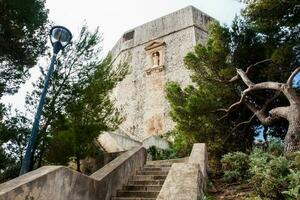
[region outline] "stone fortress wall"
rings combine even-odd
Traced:
[[[147,23],[128,31],[118,41],[111,51],[114,61],[114,65],[118,65],[121,62],[127,62],[130,67],[129,72],[125,79],[117,85],[113,92],[112,97],[116,99],[116,106],[122,109],[126,119],[121,125],[120,130],[116,132],[121,135],[125,134],[131,138],[141,142],[150,136],[163,134],[172,129],[174,125],[169,115],[169,108],[168,103],[165,97],[165,84],[170,81],[175,81],[180,83],[180,85],[185,86],[191,83],[189,71],[184,67],[183,58],[188,52],[192,50],[196,43],[203,43],[206,41],[208,28],[208,21],[215,20],[194,7],[189,6],[180,10]]]

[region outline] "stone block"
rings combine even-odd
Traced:
[[[200,166],[196,164],[182,163],[174,163],[171,168],[163,186],[156,200],[197,200],[202,197],[202,193],[201,189],[198,185],[202,185],[203,178],[201,173]]]
[[[198,164],[200,165],[203,176],[204,177],[206,178],[207,177],[208,159],[206,144],[204,143],[195,143],[193,146],[188,162],[189,163],[194,164]]]

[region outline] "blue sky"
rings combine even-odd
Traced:
[[[293,87],[296,88],[300,88],[300,73],[298,72],[294,78],[292,84]]]
[[[108,0],[104,1],[96,0],[86,0],[82,1],[66,0],[46,0],[46,6],[49,10],[49,18],[56,25],[63,25],[70,29],[75,36],[79,31],[81,26],[85,21],[92,31],[98,26],[103,34],[103,45],[104,53],[108,52],[125,31],[147,22],[185,7],[191,5],[197,8],[223,23],[230,24],[235,15],[239,13],[243,5],[236,0],[150,0]],[[30,70],[31,78],[24,84],[16,95],[12,96],[6,96],[1,99],[5,104],[12,104],[13,108],[16,108],[24,112],[25,98],[26,92],[29,92],[33,89],[31,83],[35,81],[39,75],[38,65]]]

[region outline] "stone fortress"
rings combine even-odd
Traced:
[[[125,32],[115,45],[111,51],[114,61],[114,66],[126,61],[129,65],[129,72],[125,79],[117,85],[113,92],[112,97],[116,99],[116,106],[122,109],[122,112],[125,116],[125,120],[116,132],[101,134],[98,140],[104,149],[109,152],[125,150],[144,142],[149,143],[148,146],[154,144],[162,148],[166,146],[165,142],[157,136],[165,133],[173,128],[174,124],[169,114],[169,106],[165,94],[165,83],[172,81],[178,82],[183,87],[191,83],[189,71],[185,67],[183,61],[184,56],[193,49],[196,44],[205,42],[208,34],[208,22],[214,19],[192,6],[188,6],[175,12],[149,22]]]

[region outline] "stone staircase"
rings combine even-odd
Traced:
[[[133,148],[125,152],[89,176],[84,175],[68,168],[63,166],[44,166],[4,183],[0,184],[0,199],[14,200],[15,199],[37,199],[41,200],[56,199],[65,200],[74,199],[97,200],[195,200],[202,199],[204,193],[207,177],[206,173],[207,169],[207,155],[205,143],[195,143],[193,147],[192,151],[189,157],[181,159],[158,161],[147,161],[147,150],[142,146]]]
[[[130,179],[126,185],[122,189],[117,191],[116,196],[111,198],[113,200],[155,200],[159,193],[173,163],[184,162],[185,159],[172,159],[174,160],[152,161],[148,161],[144,167],[133,176]]]

